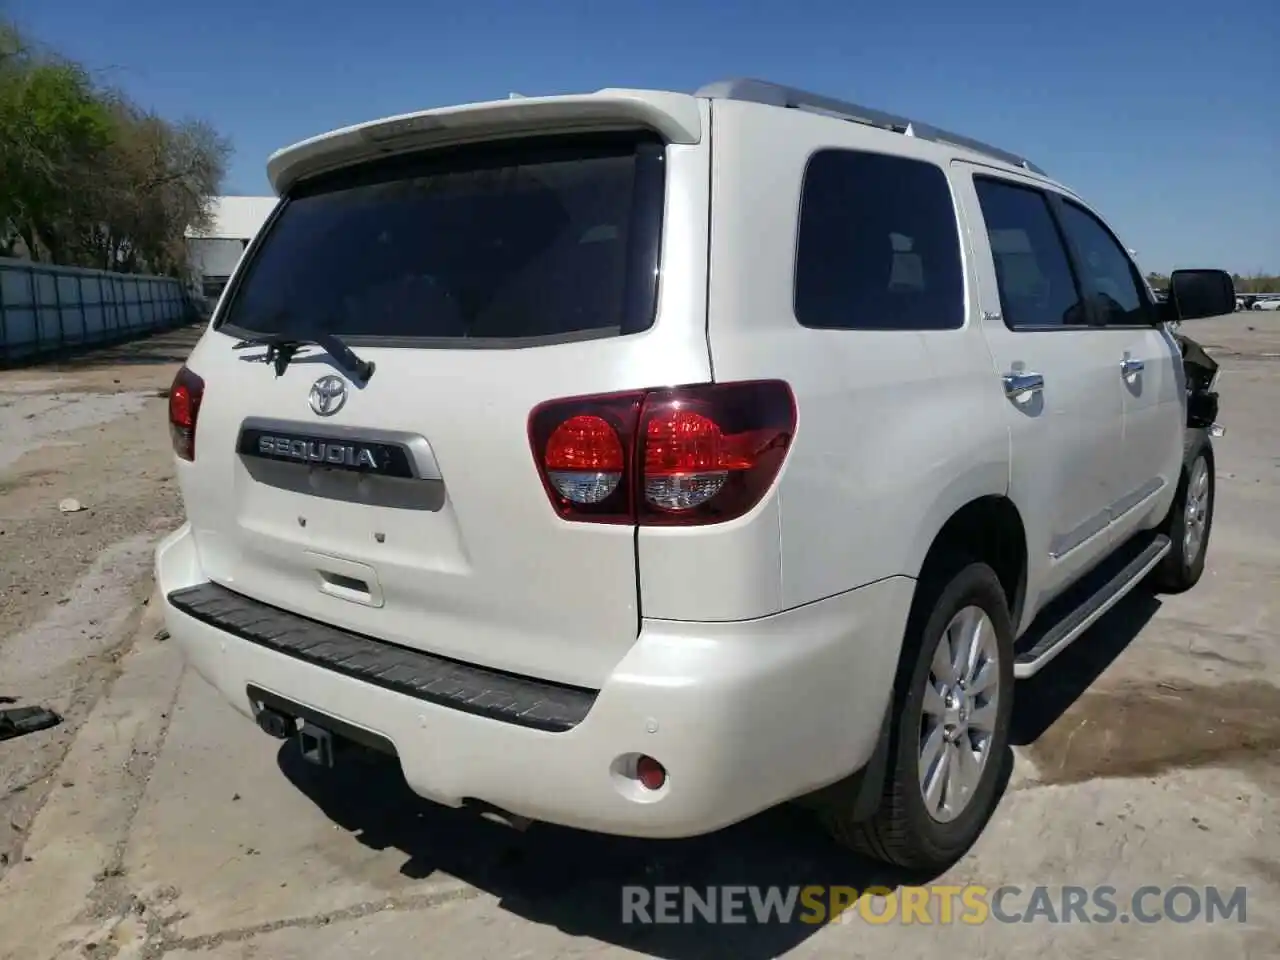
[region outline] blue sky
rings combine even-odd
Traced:
[[[1275,0],[1082,0],[1035,9],[1023,0],[958,3],[953,0],[915,0],[898,6],[794,0],[749,8],[723,0],[650,0],[640,3],[399,0],[218,0],[190,5],[170,0],[0,0],[0,12],[166,116],[194,115],[212,121],[235,145],[227,193],[268,193],[264,161],[275,148],[331,128],[374,117],[456,102],[622,86],[690,90],[722,76],[756,76],[801,86],[912,116],[1022,152],[1082,194],[1109,219],[1148,270],[1198,265],[1280,273],[1280,3]]]

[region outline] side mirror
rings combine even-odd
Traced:
[[[1167,304],[1170,320],[1179,321],[1210,317],[1234,313],[1236,304],[1234,286],[1231,276],[1226,271],[1207,269],[1174,270],[1170,278]]]

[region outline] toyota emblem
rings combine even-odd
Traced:
[[[309,400],[311,409],[319,416],[331,416],[341,409],[347,399],[347,389],[345,381],[341,377],[334,375],[328,375],[317,379],[310,389]]]

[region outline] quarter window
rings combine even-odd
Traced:
[[[963,272],[954,207],[945,173],[936,165],[900,157],[845,150],[823,150],[812,156],[805,174],[800,215],[794,297],[794,313],[801,324],[811,328],[851,330],[907,330],[952,329],[964,325]]]
[[[982,176],[974,180],[990,243],[1005,323],[1012,329],[1047,328],[1086,325],[1087,319],[1065,246],[1057,228],[1046,198],[1041,191]]]

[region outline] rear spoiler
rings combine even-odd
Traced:
[[[589,132],[649,128],[671,143],[694,144],[701,140],[701,109],[698,98],[678,93],[617,89],[606,89],[590,94],[547,97],[524,97],[447,107],[386,118],[333,131],[281,149],[268,158],[267,175],[276,194],[281,195],[301,179],[363,161],[431,146],[548,132]]]

